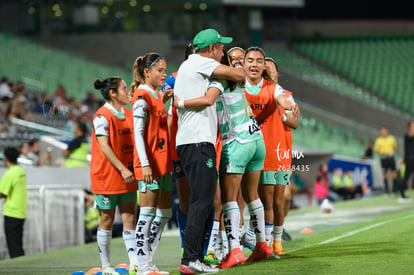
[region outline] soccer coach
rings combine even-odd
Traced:
[[[215,145],[217,137],[217,118],[216,107],[214,102],[209,106],[202,108],[186,109],[184,101],[208,95],[207,90],[212,77],[224,78],[236,81],[244,81],[245,75],[243,68],[235,68],[220,64],[225,44],[231,43],[233,39],[229,37],[222,37],[215,29],[207,29],[199,32],[192,40],[196,50],[195,54],[190,55],[188,59],[181,64],[178,71],[174,89],[175,94],[179,100],[177,113],[178,117],[178,127],[176,139],[177,152],[188,181],[190,196],[189,209],[184,240],[184,252],[180,268],[181,274],[199,272],[218,272],[217,268],[204,264],[203,247],[205,233],[209,226],[209,222],[214,203],[215,190],[217,183],[216,156]]]

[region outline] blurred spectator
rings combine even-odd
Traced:
[[[42,97],[38,102],[36,108],[36,112],[45,115],[50,114],[54,111],[52,110],[53,104],[53,102],[50,96],[46,93],[44,93]]]
[[[298,173],[292,173],[291,183],[292,183],[291,189],[291,193],[294,195],[299,194],[306,194],[308,199],[308,204],[309,206],[312,205],[313,197],[312,191],[310,187],[305,184],[301,179]],[[291,208],[296,208],[296,206],[294,205],[293,198],[294,200],[294,196],[291,196],[291,201]],[[292,207],[292,206],[295,206],[295,207]]]
[[[77,122],[78,118],[71,110],[68,115],[68,119],[65,125],[64,129],[68,132],[73,133]]]
[[[388,131],[383,125],[380,129],[380,136],[375,140],[374,147],[375,153],[380,156],[381,160],[381,166],[383,170],[385,193],[388,194],[390,193],[388,182],[388,172],[391,171],[391,176],[393,180],[393,191],[396,191],[397,187],[397,175],[395,159],[395,155],[397,151],[397,141],[393,136],[388,134]]]
[[[23,229],[27,211],[27,197],[26,174],[24,170],[16,163],[19,156],[19,152],[16,148],[7,147],[4,151],[4,162],[8,170],[4,173],[0,182],[0,198],[6,199],[3,205],[4,227],[9,254],[10,258],[13,258],[24,255],[23,244]]]
[[[23,163],[32,163],[32,161],[29,156],[30,148],[30,147],[28,143],[29,142],[25,142],[21,144],[20,149],[20,154],[19,158],[25,162]]]
[[[99,211],[95,206],[93,194],[88,190],[84,189],[85,195],[85,212],[84,216],[85,230],[85,243],[93,242],[96,241],[96,236],[98,227],[100,222]]]
[[[347,197],[344,199],[353,199],[357,196],[356,195],[362,196],[362,187],[359,185],[355,185],[355,184],[351,176],[351,174],[350,170],[345,170],[344,172],[343,179],[342,179],[347,193]]]
[[[342,172],[340,168],[334,168],[332,173],[331,178],[330,187],[332,191],[336,193],[344,199],[348,199],[348,195],[345,187],[344,186],[342,179]]]
[[[61,105],[67,105],[67,100],[66,91],[63,85],[61,84],[59,84],[59,85],[55,92],[55,96],[53,101],[53,105],[55,109]]]
[[[316,179],[314,185],[314,189],[315,197],[317,201],[318,205],[322,205],[323,200],[327,199],[331,202],[334,202],[338,200],[338,195],[334,192],[329,189],[328,170],[328,165],[325,163],[320,165],[319,171],[316,177]]]
[[[62,155],[65,159],[65,166],[70,168],[77,167],[84,167],[88,166],[89,162],[88,163],[87,157],[89,149],[89,145],[87,139],[88,130],[86,125],[80,121],[78,121],[74,129],[75,138],[70,142],[67,149],[62,152]]]
[[[6,76],[1,79],[0,86],[0,98],[7,97],[11,98],[15,96],[14,95],[11,89],[11,84]]]
[[[34,166],[52,166],[52,161],[51,150],[49,147],[47,150],[41,157],[40,152],[40,144],[38,139],[33,139],[28,142],[29,148],[28,158],[32,161]]]
[[[373,158],[373,154],[372,141],[370,140],[368,140],[366,146],[366,152],[365,150],[363,157],[362,155],[362,159],[371,159]]]

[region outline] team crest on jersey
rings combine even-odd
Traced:
[[[161,149],[163,149],[165,144],[165,139],[164,138],[160,138],[159,140],[158,138],[158,147]]]

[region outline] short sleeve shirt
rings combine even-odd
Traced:
[[[18,165],[14,165],[7,170],[4,174],[1,180],[0,185],[0,193],[4,194],[7,197],[4,203],[3,208],[3,215],[6,216],[21,219],[25,219],[27,212],[27,196],[26,175],[25,171]]]

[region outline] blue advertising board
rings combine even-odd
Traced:
[[[368,162],[361,161],[349,159],[333,157],[328,163],[328,169],[330,173],[336,168],[340,168],[343,174],[344,171],[349,170],[355,185],[362,185],[365,180],[369,188],[373,187],[373,182],[372,165]]]

